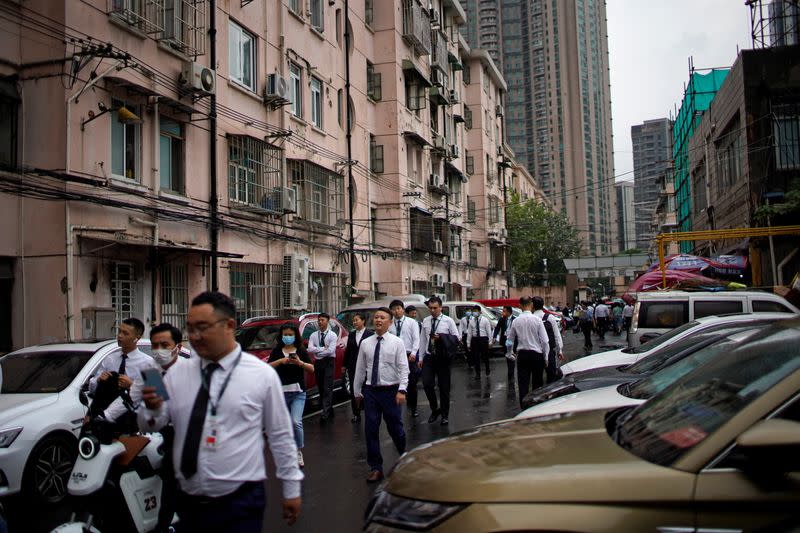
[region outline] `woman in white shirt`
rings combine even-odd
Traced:
[[[295,440],[298,450],[298,463],[300,467],[305,467],[302,452],[304,445],[303,415],[306,398],[305,383],[305,373],[310,373],[315,370],[306,351],[302,345],[302,340],[297,326],[287,323],[282,326],[277,343],[270,356],[268,362],[277,372],[281,380],[285,400],[293,422]]]

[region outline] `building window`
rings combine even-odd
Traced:
[[[244,263],[230,262],[230,294],[236,305],[236,315],[237,323],[241,323],[248,318],[259,316],[278,316],[282,314],[284,306],[282,290],[283,280],[283,265]]]
[[[375,135],[370,134],[370,142],[369,146],[370,160],[370,170],[374,173],[384,173],[384,149],[383,145],[378,145]]]
[[[408,181],[411,186],[420,186],[421,184],[423,174],[422,163],[422,150],[415,144],[409,142],[406,143],[407,165],[407,171]]]
[[[470,67],[466,66],[465,66],[463,70],[463,72],[462,76],[464,84],[470,85],[471,81],[471,74]]]
[[[333,227],[343,219],[343,180],[342,175],[305,160],[288,160],[287,165],[292,185],[297,191],[296,195],[298,202],[296,219]]]
[[[465,149],[465,151],[466,171],[468,175],[473,175],[475,171],[474,164],[474,156],[468,154]]]
[[[163,29],[158,40],[171,48],[190,56],[194,57],[205,54],[206,34],[207,30],[205,26],[206,20],[206,0],[163,0]]]
[[[291,107],[290,109],[293,114],[298,117],[302,117],[302,71],[300,66],[294,63],[290,63],[289,70],[290,70],[291,88]]]
[[[135,270],[134,265],[130,263],[118,262],[111,263],[110,289],[111,291],[111,306],[114,308],[116,316],[116,326],[119,326],[123,320],[136,316],[136,299],[137,301]]]
[[[323,126],[323,104],[322,83],[318,78],[312,77],[311,80],[311,120],[314,126],[321,129]]]
[[[471,267],[478,267],[478,255],[477,244],[473,242],[469,242],[468,246],[469,258],[468,260]]]
[[[476,205],[474,200],[468,198],[467,203],[467,223],[476,223]]]
[[[473,125],[473,115],[471,109],[465,105],[464,106],[464,124],[466,129],[471,129]]]
[[[161,298],[161,321],[170,323],[185,332],[188,309],[188,283],[187,268],[185,264],[169,263],[161,266],[160,270]]]
[[[299,15],[302,16],[302,11],[301,7],[302,3],[305,0],[288,0],[288,6],[290,10]]]
[[[11,166],[15,166],[17,161],[18,114],[19,104],[19,100],[16,88],[14,83],[3,80],[0,83],[0,164]]]
[[[775,142],[775,159],[776,169],[780,170],[800,168],[800,115],[796,114],[792,115],[783,113],[775,116],[773,123],[773,131]]]
[[[132,27],[144,33],[150,34],[161,32],[164,28],[164,9],[163,2],[157,2],[142,0],[110,0],[111,7],[109,13],[111,17]]]
[[[377,221],[378,223],[377,214],[377,210],[374,208],[370,208],[370,242],[373,249],[377,246]]]
[[[309,275],[309,309],[322,310],[332,315],[336,314],[347,306],[347,289],[349,288],[346,282],[346,278],[345,274],[325,272],[317,272],[311,271]]]
[[[490,196],[489,199],[489,224],[494,225],[500,223],[500,215],[499,202],[496,197]]]
[[[182,194],[185,193],[184,160],[184,151],[185,141],[184,128],[182,124],[160,116],[160,164],[159,168],[161,188]]]
[[[461,261],[462,259],[462,241],[461,230],[451,225],[450,232],[450,251],[452,260]]]
[[[409,110],[415,111],[418,115],[420,110],[424,109],[426,106],[425,87],[421,84],[407,76],[405,84],[406,106]]]
[[[324,32],[324,7],[323,0],[310,0],[310,12],[311,16],[310,20],[313,28],[320,32]]]
[[[434,240],[434,223],[432,215],[416,208],[410,208],[410,221],[411,249],[418,251],[435,253]]]
[[[282,207],[280,203],[280,188],[283,184],[282,175],[282,163],[283,155],[282,150],[261,140],[247,136],[229,136],[228,142],[229,148],[228,175],[230,203],[266,211],[272,213],[282,213]]]
[[[341,46],[343,37],[342,34],[343,29],[342,26],[342,9],[336,9],[335,14],[335,32],[337,44],[340,48]]]
[[[340,127],[343,127],[343,90],[338,88],[337,93],[337,120]]]
[[[365,0],[365,24],[369,26],[373,25],[374,17],[374,7],[373,9],[374,0]]]
[[[255,80],[256,50],[256,37],[252,34],[237,24],[231,21],[229,24],[229,76],[230,80],[252,91],[256,91]]]
[[[371,62],[367,61],[367,96],[375,101],[380,101],[382,97],[382,93],[381,74],[374,71],[374,66]]]
[[[132,180],[139,180],[140,138],[140,123],[124,123],[120,121],[119,110],[122,106],[137,116],[141,116],[138,106],[130,104],[117,100],[112,100],[113,109],[111,118],[112,162],[112,174]]]

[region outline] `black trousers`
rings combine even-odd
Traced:
[[[592,333],[592,321],[583,321],[579,324],[583,333],[585,341],[584,346],[589,349],[593,347],[591,335]]]
[[[323,417],[328,417],[333,415],[332,401],[334,381],[335,361],[335,357],[325,357],[314,362],[314,369],[316,381],[321,400]]]
[[[425,357],[422,370],[422,377],[424,389],[432,411],[434,413],[441,413],[442,417],[449,418],[450,395],[451,379],[451,367],[449,358],[440,354],[430,354]],[[441,407],[437,400],[436,391],[437,381],[438,383],[439,395],[441,399]]]
[[[407,390],[406,400],[406,404],[409,411],[413,411],[417,409],[418,401],[418,381],[421,371],[418,367],[417,360],[416,358],[413,363],[409,361],[409,370]]]
[[[507,369],[507,373],[509,381],[512,381],[514,378],[516,365],[516,361],[508,358],[506,356]]]
[[[519,394],[520,408],[522,408],[522,401],[531,389],[531,382],[534,390],[544,385],[543,374],[545,367],[545,359],[542,353],[530,350],[519,350],[517,357],[517,375]]]
[[[350,394],[351,404],[351,409],[353,416],[360,416],[360,410],[356,401],[354,394],[354,384],[355,368],[355,364],[351,367],[347,367],[348,378]]]
[[[222,531],[232,533],[261,533],[263,526],[264,511],[266,503],[265,489],[262,481],[244,483],[231,494],[216,498],[189,495],[182,491],[178,493],[177,504],[179,519],[179,532],[204,533],[217,533]]]
[[[558,366],[557,361],[557,355],[556,350],[550,350],[549,353],[545,369],[546,379],[547,384],[552,383],[560,379]]]
[[[471,343],[470,348],[470,352],[475,371],[478,376],[481,372],[481,362],[483,362],[485,367],[486,373],[490,374],[489,359],[489,339],[486,337],[473,337]]]
[[[605,332],[607,331],[608,327],[608,317],[597,317],[596,319],[597,325],[597,329],[600,340],[604,340],[605,336]]]

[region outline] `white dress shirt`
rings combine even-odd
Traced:
[[[468,335],[469,317],[465,316],[461,318],[459,322],[458,327],[459,332],[462,337],[466,335]]]
[[[625,305],[622,312],[622,316],[626,318],[629,318],[633,316],[633,311],[634,309],[632,305],[628,304],[626,305]]]
[[[359,346],[364,333],[366,330],[365,326],[364,328],[358,329],[355,332],[356,338],[355,336],[356,341],[356,345]]]
[[[266,480],[266,469],[264,457],[264,432],[276,465],[276,477],[282,481],[284,499],[300,497],[300,483],[303,477],[298,465],[292,422],[287,409],[279,376],[271,366],[246,352],[237,344],[235,349],[219,361],[221,368],[211,374],[209,396],[211,401],[216,402],[222,385],[230,372],[229,384],[219,401],[217,415],[217,444],[215,450],[207,450],[201,440],[199,451],[197,472],[187,480],[177,466],[181,464],[184,443],[195,399],[201,386],[201,371],[209,362],[199,357],[188,359],[173,367],[163,378],[170,397],[158,410],[151,410],[142,405],[138,412],[139,427],[144,431],[156,431],[171,421],[174,426],[173,461],[176,477],[183,491],[190,494],[219,497],[232,492],[245,482]],[[208,434],[210,414],[207,414],[202,435]],[[233,366],[240,353],[241,358],[237,366]]]
[[[125,373],[132,380],[141,379],[141,371],[147,368],[159,368],[154,359],[137,348],[127,354]],[[97,387],[97,381],[100,375],[104,372],[118,372],[120,366],[122,361],[122,349],[111,352],[101,363],[98,369],[89,381],[89,389],[93,394]]]
[[[407,354],[416,354],[419,348],[419,342],[420,332],[416,321],[404,316],[400,319],[393,318],[388,332],[399,337],[403,341],[405,348]],[[397,323],[400,322],[400,333],[397,332]]]
[[[492,328],[489,319],[483,316],[479,315],[477,317],[473,317],[468,323],[469,325],[467,331],[468,343],[470,343],[474,337],[484,337],[488,339],[492,337]]]
[[[511,341],[517,341],[517,350],[530,350],[542,353],[546,356],[549,351],[549,342],[545,328],[541,319],[535,316],[529,311],[523,311],[513,322],[507,333],[507,339]]]
[[[556,353],[560,355],[563,351],[563,339],[560,332],[560,328],[558,323],[556,319],[553,315],[547,314],[542,310],[533,311],[533,315],[539,318],[544,321],[545,320],[549,321],[551,325],[554,332],[554,338],[556,345]],[[549,343],[549,337],[548,340]]]
[[[428,353],[429,343],[429,339],[435,334],[449,334],[460,337],[458,329],[453,319],[446,315],[440,314],[436,321],[435,331],[431,332],[432,325],[434,320],[432,315],[427,317],[423,320],[418,352],[418,360],[421,362]]]
[[[594,314],[595,318],[607,318],[609,314],[609,310],[607,306],[603,304],[600,304],[596,306]]]
[[[316,359],[321,359],[327,357],[335,357],[336,351],[336,344],[338,337],[329,327],[325,332],[317,331],[312,334],[310,338],[307,351],[315,356]]]
[[[363,384],[380,386],[399,385],[398,390],[405,392],[407,388],[409,371],[405,345],[401,339],[395,335],[387,332],[382,337],[376,333],[361,343],[357,360],[354,382],[354,397],[363,397],[362,388]],[[378,383],[372,383],[372,371],[375,351],[379,338],[382,338],[379,357]]]

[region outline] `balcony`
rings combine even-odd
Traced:
[[[441,31],[435,30],[431,30],[432,50],[432,60],[431,67],[439,69],[446,77],[448,70],[449,58],[446,39]]]
[[[416,0],[403,0],[403,37],[414,49],[417,55],[431,54],[431,39],[430,16],[427,10]]]

